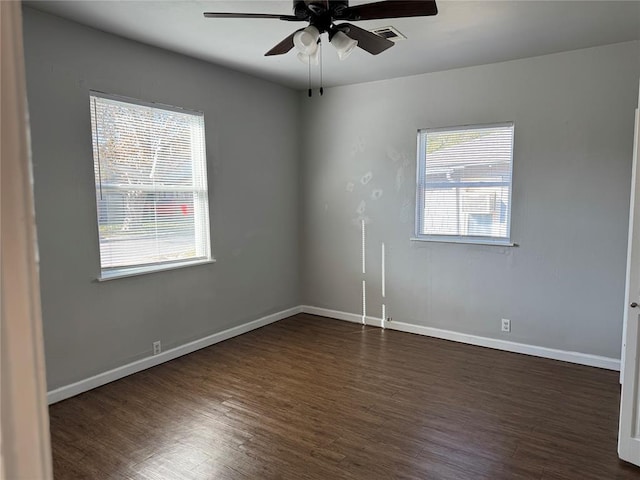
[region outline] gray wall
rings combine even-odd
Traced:
[[[530,344],[619,358],[620,352],[634,115],[640,71],[640,44],[632,42],[521,60],[330,89],[321,98],[302,98],[305,129],[303,178],[303,303],[354,313],[361,313],[360,234],[359,220],[365,216],[368,222],[368,314],[380,317],[380,242],[387,243],[387,306],[394,320]],[[416,132],[419,128],[515,121],[512,239],[521,245],[515,248],[490,246],[413,242],[415,198]],[[512,334],[500,333],[500,318],[512,319]],[[371,198],[376,189],[383,191],[380,199]],[[364,213],[357,211],[364,201]]]
[[[49,390],[150,355],[153,340],[162,340],[164,350],[298,304],[298,138],[295,134],[299,115],[299,98],[294,91],[249,76],[127,40],[26,8],[23,15],[34,170],[36,210],[41,262],[41,287],[48,384]],[[88,95],[91,89],[205,111],[211,218],[212,248],[217,263],[98,283],[96,279],[100,271]]]
[[[380,241],[387,244],[387,309],[394,320],[556,348],[619,358],[634,110],[640,66],[638,41],[497,64],[330,89],[313,98],[249,76],[127,40],[26,8],[23,16],[41,270],[41,284],[49,390],[150,355],[152,341],[161,339],[164,350],[301,303],[356,313],[360,313],[360,218],[368,220],[368,314],[380,316]],[[99,263],[88,96],[92,89],[204,111],[206,119],[212,242],[217,263],[98,283]],[[414,227],[416,130],[423,127],[515,121],[515,144],[512,237],[520,248],[410,242]],[[512,319],[512,334],[500,334],[500,318]]]

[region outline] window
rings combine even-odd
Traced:
[[[210,261],[210,247],[207,180],[203,113],[195,112],[92,92],[90,100],[101,270],[102,279],[160,270]]]
[[[457,127],[420,130],[418,134],[418,171],[416,229],[417,239],[475,243],[510,244],[510,226],[514,123]]]

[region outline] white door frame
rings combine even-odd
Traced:
[[[0,381],[1,385],[0,401],[1,409],[0,478],[14,480],[50,480],[52,476],[49,424],[47,405],[37,257],[37,246],[28,132],[27,106],[22,33],[21,1],[0,1],[1,41],[0,45],[2,78],[0,94],[1,108],[0,207],[1,333],[0,355],[1,369]]]

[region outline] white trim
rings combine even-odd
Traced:
[[[321,316],[355,323],[362,324],[363,316],[358,314],[355,314],[311,306],[304,305],[300,307],[302,313],[304,313]],[[367,316],[365,317],[366,325],[371,326],[381,327],[381,319],[376,317]]]
[[[502,242],[503,241],[480,240],[476,240],[471,237],[448,237],[426,236],[420,237],[410,237],[410,241],[445,243],[464,244],[483,245],[503,247],[516,247],[521,246],[517,243],[508,241]]]
[[[90,90],[89,93],[92,96],[104,99],[121,103],[127,103],[145,107],[160,109],[184,114],[188,114],[201,117],[204,117],[204,112],[157,102],[146,101],[121,95],[108,93],[95,90]]]
[[[174,359],[231,338],[302,312],[302,307],[297,306],[258,319],[205,337],[171,349],[154,356],[147,357],[139,360],[96,375],[80,381],[64,386],[48,392],[47,399],[49,404],[55,403],[124,377]]]
[[[182,261],[178,261],[163,263],[156,263],[144,266],[124,267],[104,269],[101,276],[97,278],[98,283],[117,279],[133,277],[158,272],[174,270],[198,265],[211,264],[217,261],[213,258],[205,259]]]
[[[620,370],[620,363],[619,359],[572,351],[568,351],[479,336],[453,331],[418,325],[395,321],[385,323],[386,329],[394,330],[422,335],[479,346],[517,353],[552,359],[611,370]],[[361,316],[339,311],[305,305],[301,307],[302,312],[361,324]],[[367,325],[381,327],[382,322],[381,318],[367,317]]]
[[[33,186],[33,168],[25,75],[21,2],[0,2],[0,68],[2,79],[0,87],[0,135],[2,142],[0,165],[0,231],[0,321],[1,327],[0,362],[1,366],[0,381],[0,479],[53,479],[48,410],[45,400],[46,376],[41,307],[38,251]]]
[[[511,242],[511,225],[513,194],[513,180],[515,137],[515,121],[490,124],[481,124],[419,129],[417,133],[416,194],[414,236],[410,238],[414,241],[439,241],[449,243],[471,243],[491,245],[514,246],[518,245]],[[426,186],[427,164],[427,154],[428,134],[436,132],[470,130],[482,130],[509,127],[511,131],[510,173],[509,182],[498,182],[509,188],[509,195],[506,232],[506,237],[482,237],[458,234],[459,235],[437,235],[424,233],[424,210]],[[461,219],[458,211],[458,224]]]
[[[511,127],[515,126],[513,120],[508,122],[491,123],[479,124],[474,124],[456,125],[440,127],[419,129],[417,133],[427,133],[447,131],[470,130],[475,129],[480,130],[485,129],[507,127],[511,126]]]
[[[302,305],[269,315],[261,318],[205,337],[166,351],[158,355],[147,357],[48,392],[47,396],[48,404],[52,404],[132,374],[152,367],[217,343],[289,317],[302,312],[325,317],[362,324],[362,315],[317,307]],[[567,351],[478,336],[447,330],[395,321],[384,324],[387,329],[422,335],[500,350],[530,355],[612,370],[620,370],[620,360],[612,358],[577,352]],[[367,326],[383,327],[382,318],[367,316],[365,320]]]

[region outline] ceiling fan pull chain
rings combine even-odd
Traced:
[[[311,97],[312,97],[311,78],[311,62],[309,58],[308,67],[308,96]]]
[[[320,86],[319,90],[320,96],[323,96],[323,58],[322,43],[319,38],[318,42],[320,51],[319,52],[319,58],[320,78]]]

